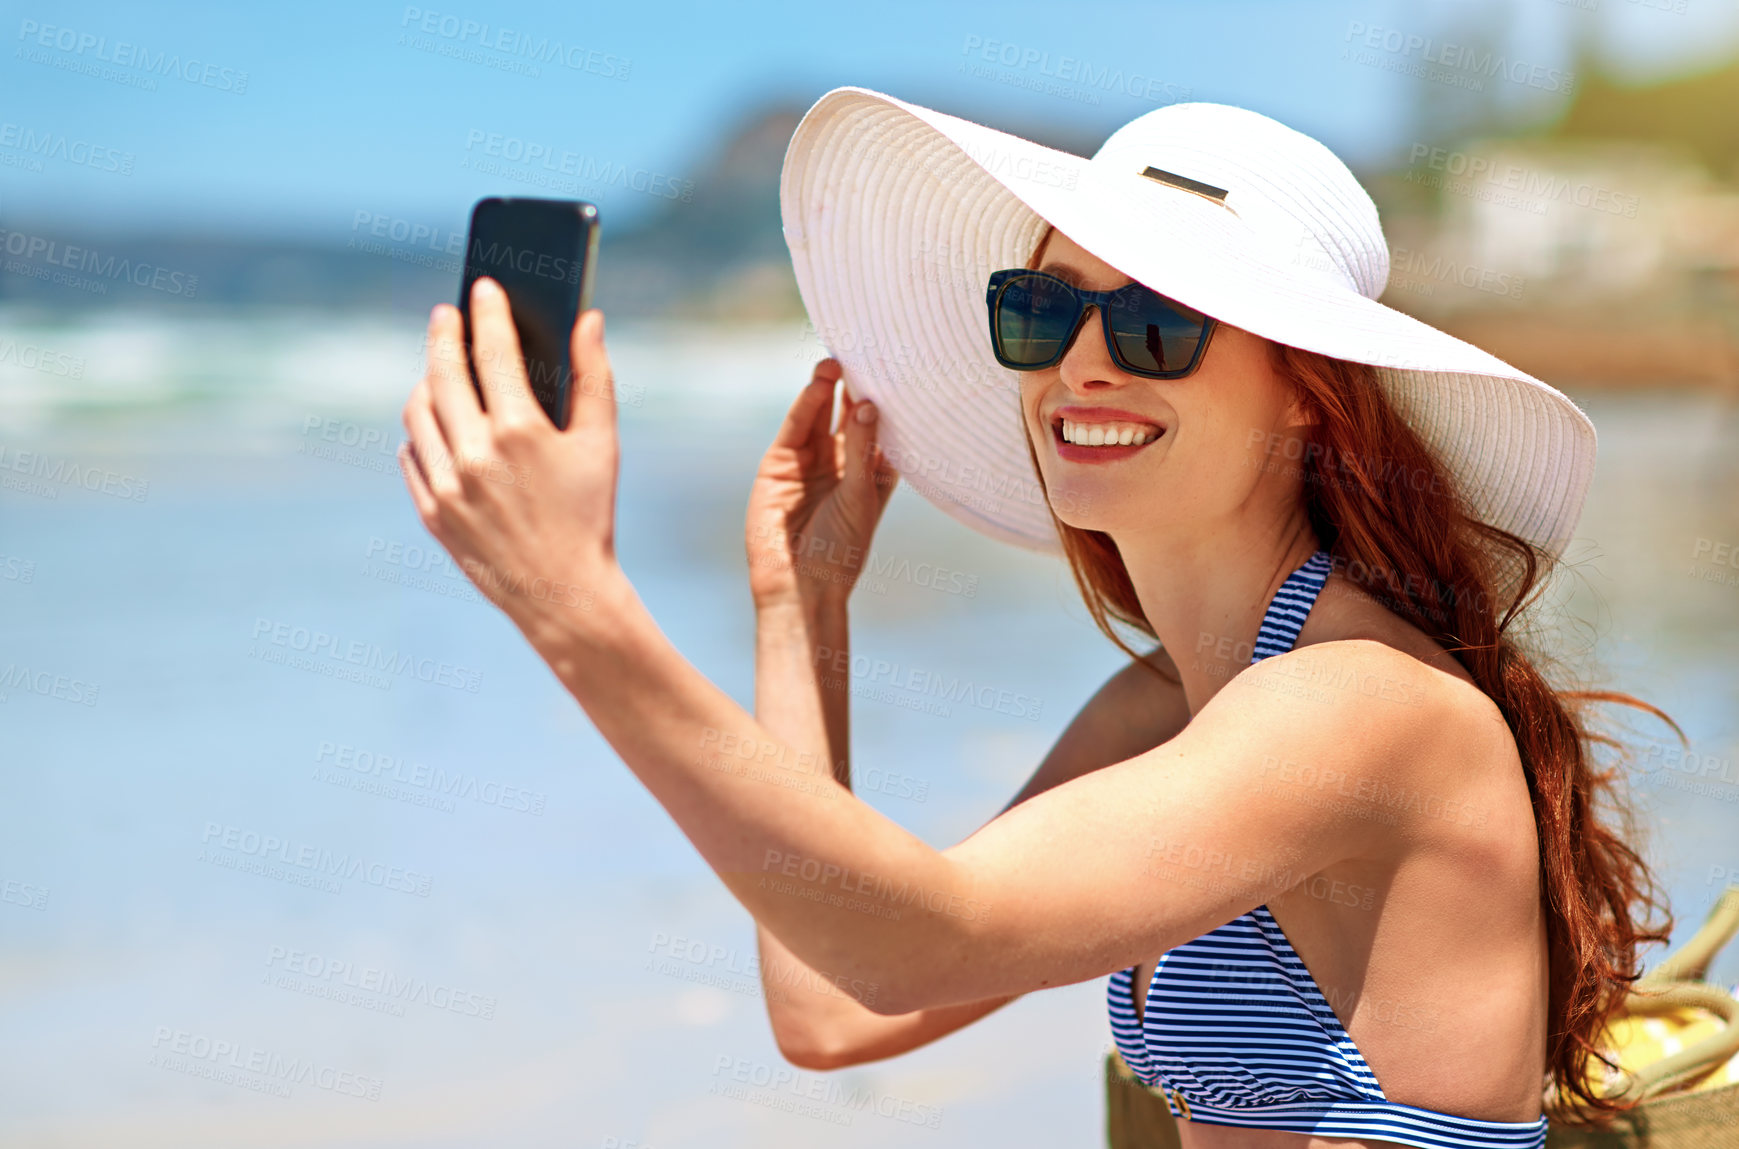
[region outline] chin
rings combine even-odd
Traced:
[[[1080,530],[1111,532],[1126,528],[1140,517],[1136,507],[1124,505],[1130,502],[1131,494],[1124,492],[1111,493],[1101,489],[1095,490],[1089,484],[1075,484],[1049,492],[1050,507],[1056,518],[1065,525]],[[1150,506],[1152,500],[1142,500]]]
[[[1137,535],[1154,528],[1161,518],[1175,522],[1181,509],[1201,506],[1201,492],[1191,483],[1179,483],[1162,469],[1137,468],[1130,462],[1103,468],[1055,468],[1065,473],[1047,475],[1045,487],[1049,507],[1059,522],[1080,530],[1098,531],[1117,536]]]

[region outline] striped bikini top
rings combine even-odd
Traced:
[[[1110,975],[1107,998],[1112,1036],[1124,1061],[1143,1084],[1161,1089],[1174,1116],[1208,1124],[1282,1130],[1333,1138],[1379,1139],[1427,1149],[1542,1149],[1548,1121],[1502,1122],[1463,1117],[1388,1101],[1374,1074],[1266,906],[1262,905],[1194,940],[1171,949],[1157,963],[1138,1022],[1132,1002],[1133,966]],[[1319,550],[1285,580],[1263,618],[1251,663],[1290,650],[1331,569],[1329,555]]]

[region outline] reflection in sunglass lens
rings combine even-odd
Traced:
[[[1146,371],[1174,371],[1189,363],[1194,355],[1204,327],[1204,316],[1139,284],[1129,284],[1115,292],[1108,310],[1114,343],[1119,356],[1127,366]]]
[[[1060,355],[1079,315],[1078,300],[1066,284],[1044,276],[1019,276],[1006,283],[998,301],[997,313],[998,333],[1004,355],[1016,364],[1045,365]]]

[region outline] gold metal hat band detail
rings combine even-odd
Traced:
[[[1224,205],[1224,200],[1228,193],[1227,189],[1221,188],[1152,166],[1148,166],[1138,174],[1179,189],[1196,194]]]

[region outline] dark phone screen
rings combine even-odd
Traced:
[[[490,197],[477,202],[472,213],[459,306],[465,321],[465,339],[474,379],[485,408],[490,404],[476,371],[469,308],[471,288],[477,277],[488,276],[500,283],[508,295],[533,395],[557,427],[567,427],[571,384],[570,337],[577,315],[588,306],[598,227],[596,206],[583,201]]]

